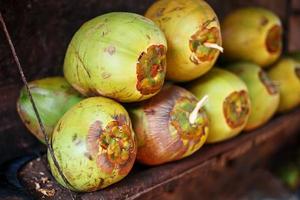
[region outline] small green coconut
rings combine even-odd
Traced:
[[[99,190],[119,181],[129,173],[135,160],[136,154],[136,143],[134,133],[131,126],[131,122],[127,112],[120,104],[110,99],[103,97],[91,97],[80,102],[73,107],[60,119],[55,128],[52,137],[51,143],[54,153],[63,173],[70,184],[70,186],[64,182],[58,172],[48,150],[48,159],[51,171],[56,180],[63,186],[75,191],[82,192],[89,192]]]
[[[280,101],[278,109],[278,112],[285,112],[290,110],[300,105],[300,63],[291,58],[283,58],[268,70],[268,74],[271,79],[275,81],[275,83],[279,86],[280,96]]]
[[[238,62],[240,63],[231,64],[225,68],[234,73],[238,76],[244,81],[247,86],[250,97],[252,110],[247,123],[244,130],[252,130],[266,123],[275,113],[278,107],[279,103],[279,97],[280,97],[278,88],[275,84],[261,68],[255,64],[251,63],[243,62]]]
[[[209,128],[209,134],[207,140],[208,143],[213,143],[223,141],[233,137],[240,133],[246,125],[251,109],[250,100],[247,87],[243,81],[234,74],[228,71],[218,68],[214,68],[202,77],[191,82],[188,86],[188,90],[192,92],[197,98],[201,98],[207,95],[208,97],[208,102],[204,106],[204,108],[208,114],[210,123]]]
[[[68,109],[83,99],[83,97],[74,89],[71,86],[63,77],[51,77],[33,81],[28,84],[38,111],[40,115],[42,121],[47,135],[51,136],[54,128],[58,121]],[[43,143],[45,143],[44,135],[42,133],[35,114],[27,92],[24,86],[21,90],[20,95],[17,101],[17,110],[23,122],[32,134],[36,137]]]

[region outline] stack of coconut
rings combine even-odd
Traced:
[[[57,161],[69,184],[65,184],[57,169],[48,151],[48,156],[51,172],[59,183],[75,191],[94,191],[108,186],[124,178],[130,171],[135,161],[148,165],[156,165],[184,158],[199,150],[204,143],[214,143],[224,141],[237,135],[243,130],[249,131],[266,123],[276,112],[283,112],[294,108],[300,104],[300,66],[292,57],[279,59],[282,49],[282,26],[278,17],[270,11],[259,8],[245,8],[230,13],[224,20],[220,28],[218,19],[212,8],[205,1],[183,0],[159,0],[150,7],[144,17],[133,13],[118,12],[102,15],[83,24],[73,37],[66,52],[64,64],[64,77],[53,77],[31,82],[30,88],[47,133]],[[26,90],[22,89],[17,105],[19,114],[27,127],[41,142],[45,142]],[[214,66],[218,56],[222,52],[222,68]],[[165,78],[170,81],[164,84]]]

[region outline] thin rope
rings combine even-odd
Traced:
[[[15,63],[17,64],[18,70],[21,76],[21,78],[25,86],[27,92],[35,114],[39,124],[39,126],[44,136],[47,148],[54,163],[54,164],[63,180],[68,186],[73,187],[64,175],[55,156],[52,146],[49,141],[48,135],[46,134],[45,129],[39,114],[35,103],[32,96],[27,80],[25,76],[18,57],[16,53],[15,48],[12,42],[10,35],[8,31],[4,20],[1,11],[0,13],[0,19],[5,35],[10,47],[11,52],[13,56]],[[71,191],[68,189],[70,193],[72,200],[75,200]]]

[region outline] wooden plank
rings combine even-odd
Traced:
[[[5,132],[11,128],[16,126],[21,123],[18,116],[16,109],[16,102],[19,95],[20,87],[21,86],[13,85],[7,85],[9,86],[1,87],[0,90],[0,114],[1,112],[0,119],[0,124],[2,125],[0,128],[0,134],[5,134]]]
[[[300,51],[300,42],[299,38],[300,32],[300,16],[292,16],[290,19],[290,23],[289,44],[289,50],[292,51]]]
[[[292,6],[294,10],[300,10],[300,1],[298,0],[292,0]]]
[[[226,199],[230,200],[237,199],[235,200],[242,199],[292,199],[292,195],[290,191],[278,180],[269,172],[265,170],[261,169],[251,171],[251,174],[244,174],[238,177],[234,177],[233,184],[227,184],[225,188],[227,188],[223,192],[218,194],[218,197],[222,196],[222,199]]]
[[[222,143],[211,145],[207,145],[191,156],[180,161],[175,162],[155,167],[148,167],[137,165],[128,177],[116,184],[97,192],[82,194],[77,194],[78,198],[86,200],[103,199],[122,199],[126,197],[130,199],[148,198],[152,198],[158,195],[162,195],[166,190],[178,190],[175,184],[172,189],[172,183],[184,180],[186,185],[193,177],[202,178],[202,182],[196,184],[205,185],[208,178],[202,177],[211,171],[218,171],[232,165],[236,162],[242,164],[239,166],[244,166],[252,167],[258,160],[263,160],[268,156],[275,151],[289,139],[300,131],[300,108],[289,113],[277,117],[261,128],[249,133],[244,133],[233,139]],[[68,197],[68,192],[57,185],[50,175],[49,172],[41,160],[33,160],[20,171],[20,178],[24,185],[32,195],[38,198],[56,199],[61,198],[63,199]],[[50,188],[56,191],[54,197],[45,197],[35,189],[35,183],[40,183],[43,177],[47,177],[51,186]],[[212,184],[207,187],[205,187],[207,191],[211,190]]]
[[[18,85],[9,85],[0,87],[0,124],[1,124],[0,129],[0,164],[17,157],[27,154],[33,153],[41,150],[45,148],[41,145],[39,141],[29,133],[21,121],[19,116],[16,110],[16,102],[19,94],[20,86]]]

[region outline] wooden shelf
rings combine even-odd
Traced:
[[[204,197],[208,197],[225,186],[229,184],[228,180],[234,177],[240,178],[242,174],[252,173],[253,167],[275,152],[288,141],[296,137],[298,132],[300,132],[300,107],[292,112],[276,117],[264,126],[252,132],[246,132],[241,134],[237,137],[222,143],[211,145],[207,145],[191,156],[180,161],[175,162],[155,167],[150,167],[142,166],[137,164],[131,173],[123,180],[107,188],[97,192],[76,194],[79,199],[89,200],[100,199],[121,199],[125,198],[132,199],[160,197],[182,199],[183,195],[192,197],[200,193]],[[39,158],[26,164],[19,173],[20,180],[31,195],[37,198],[56,199],[69,199],[69,192],[58,186],[52,178],[48,170],[43,161],[44,158]],[[50,190],[55,189],[54,196],[46,196],[36,190],[37,182],[43,189]],[[41,181],[46,177],[48,186]],[[197,194],[195,192],[195,187],[199,187],[196,190]]]

